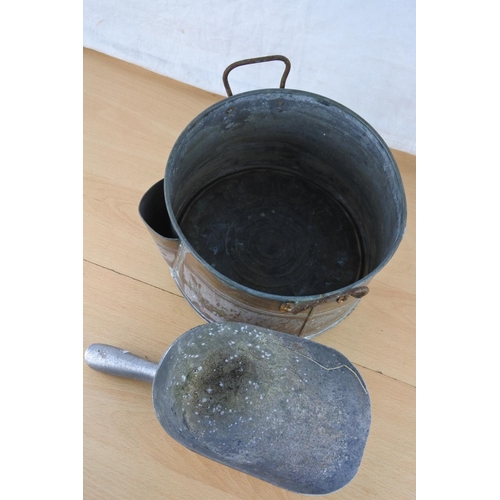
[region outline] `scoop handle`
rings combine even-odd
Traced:
[[[146,360],[127,351],[119,348],[104,344],[92,344],[87,349],[85,353],[85,360],[89,367],[97,371],[111,375],[135,379],[152,383],[154,379],[158,366],[156,363]]]

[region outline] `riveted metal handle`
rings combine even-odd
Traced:
[[[344,303],[350,296],[359,299],[366,295],[369,291],[369,288],[366,286],[360,286],[351,290],[351,291],[341,295],[323,297],[314,301],[305,303],[298,303],[288,302],[281,304],[280,309],[283,312],[288,312],[294,314],[298,313],[324,303],[335,300],[340,304]]]
[[[237,67],[251,64],[272,61],[281,61],[285,63],[285,70],[281,79],[280,88],[285,88],[285,83],[291,68],[291,64],[288,58],[284,56],[280,55],[271,55],[262,57],[247,59],[235,62],[230,65],[226,69],[223,74],[223,80],[224,86],[229,97],[233,95],[233,94],[228,81],[228,76],[231,70]]]

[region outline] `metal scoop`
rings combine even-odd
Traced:
[[[153,402],[158,420],[169,435],[189,449],[214,460],[280,487],[301,494],[328,494],[340,489],[352,480],[359,467],[368,436],[371,419],[370,399],[365,384],[356,368],[338,351],[306,339],[240,323],[210,323],[191,329],[176,340],[167,351],[158,365],[117,348],[100,344],[92,344],[85,353],[85,360],[91,368],[105,373],[153,382]]]

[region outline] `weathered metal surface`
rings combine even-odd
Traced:
[[[169,435],[188,448],[207,457],[285,489],[304,494],[328,494],[348,484],[358,471],[368,437],[371,420],[370,398],[365,384],[356,368],[339,352],[317,343],[286,334],[239,323],[201,325],[182,335],[170,347],[159,364],[153,384],[153,402],[158,420]],[[134,377],[130,364],[130,353],[126,353],[126,367],[115,371],[108,361],[100,371]],[[94,357],[93,369],[100,369],[96,362]]]
[[[327,98],[306,92],[287,89],[268,89],[240,94],[216,103],[193,120],[178,138],[170,154],[165,173],[163,215],[168,234],[153,231],[152,235],[169,265],[180,290],[202,317],[210,321],[241,321],[298,335],[312,337],[332,327],[348,316],[368,289],[369,282],[391,259],[403,236],[406,223],[406,199],[398,167],[387,145],[371,126],[349,109]],[[147,217],[141,214],[147,226],[152,229]]]
[[[326,293],[343,288],[358,280],[365,273],[360,235],[354,222],[344,207],[327,192],[310,181],[275,168],[256,168],[222,178],[205,189],[190,203],[179,217],[179,224],[184,236],[200,257],[214,269],[227,278],[247,288],[274,295],[299,297]]]

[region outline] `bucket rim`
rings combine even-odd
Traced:
[[[397,251],[406,231],[407,221],[407,209],[406,194],[398,165],[389,147],[377,131],[364,119],[354,111],[342,104],[327,97],[307,91],[287,88],[272,88],[248,91],[224,98],[210,106],[200,113],[185,127],[176,140],[172,148],[167,161],[163,183],[165,203],[172,226],[180,241],[195,258],[211,273],[227,286],[231,288],[263,300],[287,303],[302,304],[319,300],[326,301],[330,298],[348,294],[353,289],[369,283],[388,263]],[[294,296],[280,295],[262,292],[241,284],[225,276],[209,264],[193,247],[182,231],[175,216],[168,190],[169,181],[171,177],[172,167],[177,151],[181,146],[187,134],[206,116],[221,107],[240,99],[262,94],[277,95],[289,95],[303,97],[324,105],[326,100],[328,106],[335,107],[349,115],[367,129],[372,135],[374,140],[378,142],[392,167],[395,178],[401,189],[402,197],[399,231],[397,237],[383,259],[374,269],[358,280],[344,287],[324,293],[304,296]]]

